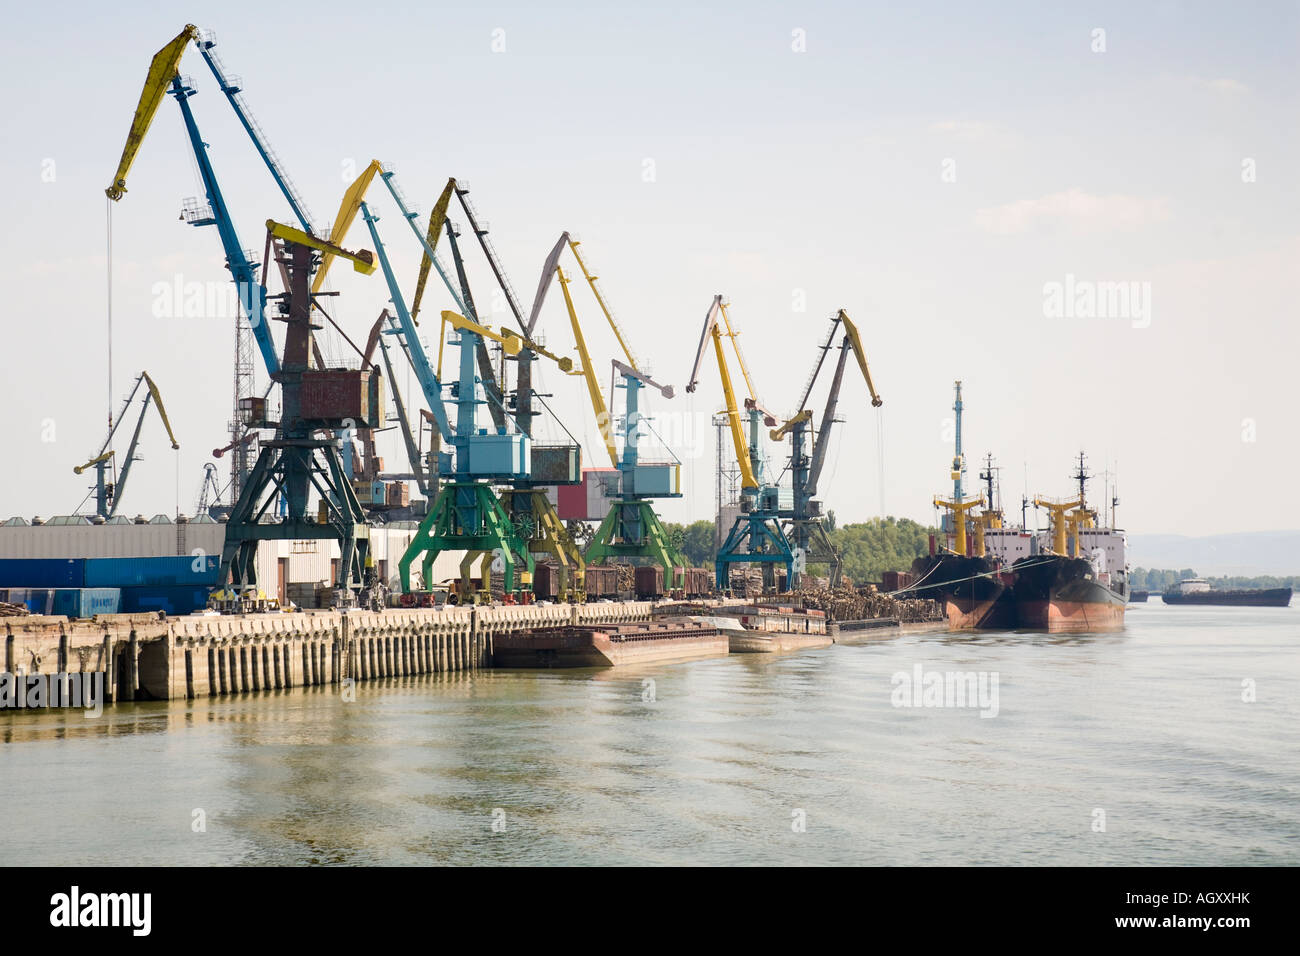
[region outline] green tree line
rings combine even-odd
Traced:
[[[833,543],[841,555],[843,574],[855,583],[880,580],[882,572],[890,570],[907,571],[914,558],[928,553],[929,535],[935,530],[907,518],[899,519],[892,516],[838,526],[831,512],[827,518],[828,530]],[[714,541],[714,522],[700,519],[687,525],[665,521],[665,528],[692,566],[712,568],[716,557]],[[813,565],[808,568],[810,574],[824,576],[826,568]]]

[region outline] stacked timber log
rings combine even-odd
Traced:
[[[29,614],[28,608],[24,605],[5,602],[0,602],[0,617],[24,616]]]
[[[760,567],[732,565],[729,569],[729,584],[731,592],[737,597],[750,598],[762,597],[763,591],[762,572]]]
[[[918,599],[898,599],[879,592],[873,587],[858,589],[843,586],[835,589],[822,587],[801,589],[795,596],[804,608],[823,610],[831,621],[861,620],[875,618],[894,618],[902,622],[941,620],[943,616],[942,608],[934,601]]]
[[[615,563],[611,565],[616,569],[617,579],[617,589],[619,593],[626,593],[635,591],[635,566],[627,563]]]

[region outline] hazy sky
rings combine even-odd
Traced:
[[[324,0],[298,20],[283,6],[227,2],[189,16],[216,33],[222,55],[321,225],[332,221],[345,184],[373,157],[392,163],[408,197],[425,213],[450,174],[465,180],[520,293],[530,301],[546,253],[564,228],[580,234],[639,357],[680,395],[650,403],[684,461],[685,498],[662,507],[671,520],[709,516],[713,506],[714,446],[708,419],[721,400],[712,359],[694,396],[682,391],[711,296],[726,293],[763,402],[792,413],[831,313],[843,306],[862,328],[883,408],[873,412],[862,380],[850,367],[821,495],[844,522],[886,513],[932,520],[931,496],[948,492],[952,380],[963,379],[971,482],[985,451],[999,459],[1009,508],[1024,491],[1064,497],[1077,451],[1118,472],[1121,523],[1131,531],[1203,534],[1297,526],[1283,503],[1300,469],[1296,417],[1298,203],[1297,80],[1300,20],[1295,3],[858,4],[567,4],[383,5],[384,15]],[[159,9],[43,3],[12,10],[0,48],[6,147],[0,158],[11,456],[0,478],[0,516],[69,513],[88,483],[72,473],[101,443],[109,398],[106,360],[105,197],[151,57],[185,22]],[[124,513],[191,510],[211,448],[224,443],[231,404],[232,317],[158,305],[175,282],[219,290],[226,277],[217,232],[177,221],[182,198],[202,194],[178,109],[168,97],[114,211],[114,405],[143,368],[158,381],[183,448],[172,452],[157,421],[148,423]],[[290,215],[196,50],[181,65],[200,91],[192,102],[244,245],[261,253],[265,219]],[[333,270],[336,315],[354,337],[363,336],[388,297],[382,278]],[[596,437],[581,381],[551,370],[543,378],[555,408],[578,437]],[[386,243],[409,290],[419,251],[385,195],[374,191]],[[573,285],[606,383],[613,344],[587,291]],[[554,289],[540,324],[551,347],[573,350],[561,298]],[[1104,316],[1106,283],[1125,283],[1121,315]],[[405,467],[395,431],[382,438],[389,469]],[[452,304],[441,287],[432,287],[426,315]],[[481,312],[491,303],[485,270],[477,268]],[[587,445],[587,464],[605,465],[599,444]],[[371,246],[359,221],[348,244]]]

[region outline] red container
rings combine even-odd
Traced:
[[[351,420],[354,427],[382,427],[384,418],[382,379],[367,370],[326,369],[303,371],[300,394],[300,412],[303,419],[336,422]]]

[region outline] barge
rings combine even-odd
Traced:
[[[712,623],[704,619],[681,619],[610,625],[579,625],[536,629],[496,635],[493,642],[492,662],[495,667],[512,668],[618,667],[627,665],[661,663],[727,656],[729,639]]]
[[[709,620],[726,636],[731,653],[772,653],[826,647],[834,643],[825,612],[813,609],[798,610],[787,606],[770,607],[756,605],[721,609]]]

